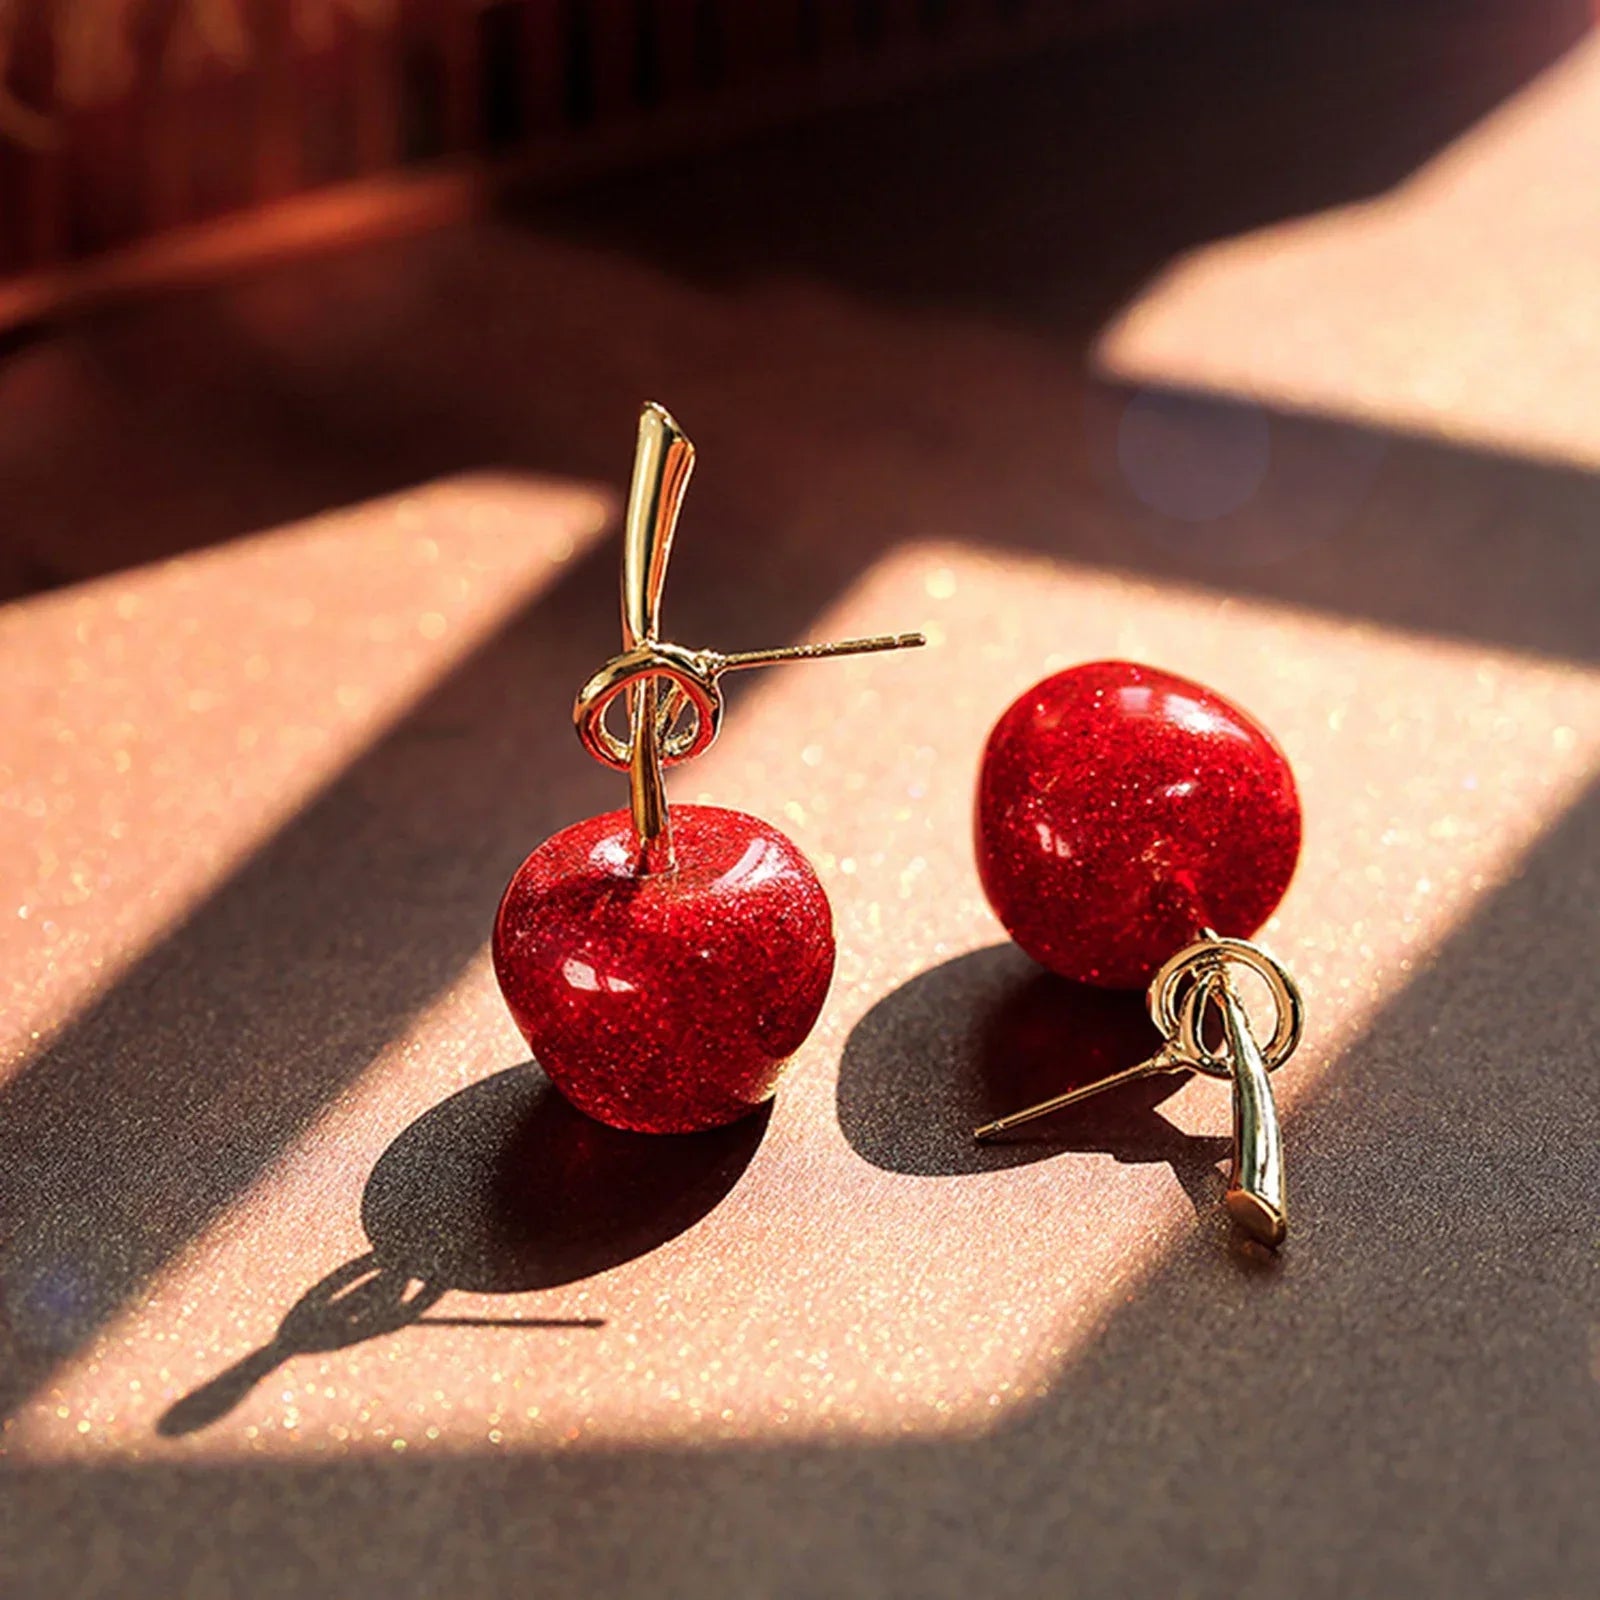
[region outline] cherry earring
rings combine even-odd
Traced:
[[[784,1067],[814,1026],[831,980],[835,954],[830,903],[808,860],[785,835],[753,815],[702,805],[668,808],[662,769],[705,752],[718,735],[723,711],[722,674],[767,664],[896,649],[924,643],[914,634],[732,654],[690,650],[659,638],[659,607],[676,521],[694,461],[694,447],[665,410],[652,404],[641,415],[626,522],[622,583],[623,649],[580,690],[573,712],[580,739],[597,760],[629,774],[631,809],[590,818],[553,835],[524,861],[506,888],[493,929],[493,963],[506,1004],[544,1071],[572,1104],[606,1125],[643,1132],[687,1132],[731,1123],[771,1097]],[[605,726],[607,709],[626,695],[630,736],[624,742]]]
[[[1275,1247],[1287,1230],[1281,1135],[1267,1074],[1290,1056],[1300,1040],[1304,1011],[1294,980],[1274,958],[1246,940],[1275,910],[1293,875],[1301,838],[1300,805],[1288,761],[1269,733],[1244,712],[1198,683],[1126,662],[1096,662],[1055,674],[1016,699],[993,728],[981,763],[975,840],[981,880],[991,905],[1016,942],[1043,965],[1069,979],[1116,988],[1147,986],[1151,1017],[1166,1042],[1151,1059],[975,1130],[984,1140],[1132,1079],[1159,1072],[1193,1071],[1232,1080],[1235,1153],[1227,1198],[1229,1213],[1251,1237]],[[1260,1043],[1232,981],[1241,969],[1263,981],[1277,1013],[1269,1037]]]

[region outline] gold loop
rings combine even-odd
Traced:
[[[633,756],[632,743],[618,739],[605,725],[605,715],[613,700],[633,687],[656,678],[667,680],[697,715],[693,726],[673,731],[660,728],[652,731],[659,740],[663,765],[675,765],[704,753],[719,735],[724,700],[716,678],[716,664],[706,653],[692,651],[666,641],[645,641],[608,661],[581,689],[574,703],[573,719],[580,739],[591,755],[614,770],[628,770]]]
[[[1275,1005],[1274,1029],[1261,1051],[1269,1071],[1275,1069],[1290,1057],[1300,1042],[1304,1023],[1303,999],[1292,977],[1274,958],[1258,946],[1244,940],[1209,935],[1172,956],[1156,974],[1149,987],[1148,1004],[1152,1021],[1193,1069],[1222,1079],[1233,1076],[1228,1059],[1214,1055],[1205,1045],[1200,1033],[1212,989],[1206,978],[1222,978],[1230,961],[1251,970],[1266,983]],[[1187,981],[1188,986],[1180,1004],[1179,993]]]

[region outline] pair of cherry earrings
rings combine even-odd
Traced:
[[[580,690],[573,713],[581,741],[600,762],[629,774],[631,807],[574,824],[538,846],[513,876],[499,908],[492,941],[495,970],[510,1012],[547,1075],[577,1108],[613,1128],[683,1134],[729,1123],[764,1103],[821,1012],[836,957],[829,901],[808,860],[782,832],[745,813],[698,805],[667,808],[662,769],[705,752],[719,733],[724,673],[749,667],[922,645],[919,633],[735,654],[690,650],[660,638],[659,604],[675,526],[695,449],[665,409],[649,404],[642,413],[626,520],[622,585],[623,649]],[[1281,1139],[1267,1075],[1294,1051],[1302,1026],[1301,997],[1286,970],[1248,939],[1280,903],[1296,865],[1302,828],[1294,778],[1276,741],[1246,714],[1204,687],[1146,666],[1101,661],[1055,674],[1021,696],[996,723],[981,761],[975,842],[982,884],[998,917],[1025,952],[1066,979],[1115,988],[1147,986],[1150,1013],[1165,1042],[1151,1059],[975,1130],[988,1139],[1118,1084],[1155,1072],[1199,1072],[1232,1081],[1235,1154],[1226,1204],[1251,1237],[1276,1246],[1287,1232]],[[1274,1004],[1273,1027],[1262,1043],[1235,986],[1239,972],[1255,973]],[[625,697],[627,737],[608,727],[607,713]]]

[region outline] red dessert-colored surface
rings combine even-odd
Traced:
[[[1215,692],[1184,678],[1131,662],[1101,661],[1059,672],[1025,692],[1001,716],[987,742],[979,779],[975,841],[983,887],[997,915],[1024,951],[1063,977],[1120,989],[1146,983],[1161,963],[1206,928],[1241,938],[1254,933],[1278,905],[1294,872],[1301,840],[1300,805],[1288,761],[1272,736],[1254,719]]]
[[[681,1133],[719,1126],[743,1117],[772,1096],[785,1065],[815,1025],[832,976],[835,950],[829,901],[808,860],[786,836],[754,816],[719,808],[683,805],[672,812],[676,867],[646,876],[635,871],[637,847],[627,811],[589,818],[552,836],[528,857],[511,880],[495,921],[494,968],[513,1017],[547,1075],[575,1106],[608,1125],[642,1132]]]

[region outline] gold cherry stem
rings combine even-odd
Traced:
[[[643,874],[670,871],[675,863],[664,779],[668,738],[686,696],[676,681],[663,693],[650,653],[660,646],[660,603],[678,515],[694,464],[695,448],[666,410],[648,403],[641,414],[625,522],[622,585],[623,658],[643,680],[628,688],[630,812],[639,849],[638,868]],[[703,718],[720,705],[714,681],[723,672],[783,663],[897,650],[926,644],[921,632],[806,645],[725,654],[708,650],[689,655],[673,646],[680,671],[692,669],[695,682],[711,698],[696,702]],[[580,735],[594,749],[583,718],[591,701],[587,687],[577,705]],[[643,651],[642,665],[634,660]]]
[[[1226,1053],[1233,1077],[1233,1157],[1226,1200],[1227,1210],[1241,1229],[1263,1244],[1273,1248],[1281,1244],[1287,1233],[1286,1190],[1281,1132],[1265,1059],[1225,970],[1217,971],[1211,996],[1221,1015]]]
[[[694,463],[694,447],[665,408],[649,403],[641,412],[625,526],[622,595],[623,642],[625,650],[658,639],[661,596],[678,516]],[[631,821],[640,847],[640,870],[646,873],[670,870],[674,860],[658,726],[659,686],[650,679],[629,694],[632,754],[629,764]]]
[[[648,874],[671,870],[675,861],[663,771],[658,714],[659,685],[652,679],[631,691],[632,753],[629,767],[631,820],[640,848],[639,871]]]

